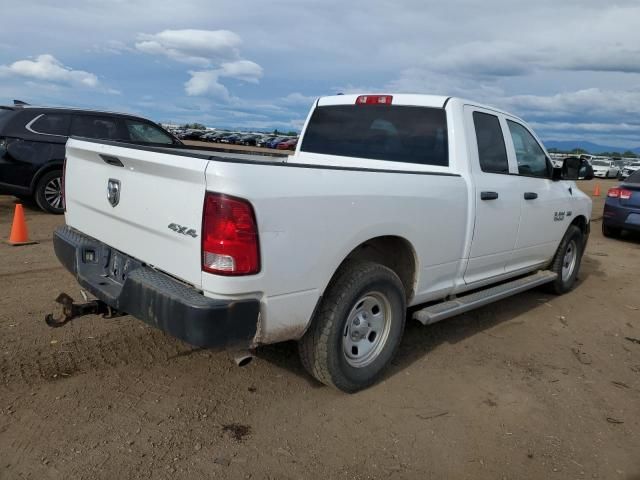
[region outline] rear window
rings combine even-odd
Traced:
[[[446,115],[444,109],[423,107],[388,105],[340,105],[319,107],[314,110],[302,140],[301,151],[321,154],[441,166],[448,166],[448,153]]]
[[[31,131],[36,133],[60,136],[68,136],[69,129],[70,117],[68,114],[48,113],[46,114],[42,114],[34,119],[28,126]]]

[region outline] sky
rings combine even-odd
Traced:
[[[397,1],[217,0],[2,0],[2,28],[0,32],[0,105],[17,98],[34,104],[80,106],[139,114],[160,122],[200,122],[212,127],[228,128],[300,130],[315,97],[338,93],[425,93],[460,96],[507,110],[525,119],[544,140],[580,140],[627,148],[640,147],[640,1],[564,0],[499,0]]]

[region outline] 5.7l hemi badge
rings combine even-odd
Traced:
[[[168,226],[169,229],[177,233],[184,235],[190,236],[194,238],[198,236],[195,230],[195,229],[184,226],[174,223],[170,223]]]

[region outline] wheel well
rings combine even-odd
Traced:
[[[574,219],[571,224],[574,225],[578,226],[584,235],[588,235],[588,225],[587,221],[585,217],[581,215],[580,215],[575,218]]]
[[[32,180],[30,187],[32,193],[34,195],[36,187],[42,176],[46,174],[51,171],[58,170],[63,170],[63,163],[52,163],[54,164],[49,164],[43,167],[37,171]]]
[[[372,261],[383,265],[394,271],[398,276],[402,282],[406,293],[407,303],[411,300],[414,294],[416,275],[416,256],[413,247],[408,241],[403,238],[395,236],[382,236],[368,240],[352,250],[342,263],[338,271],[348,262],[363,260]]]

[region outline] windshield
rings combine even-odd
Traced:
[[[597,166],[609,166],[609,162],[600,160],[594,160],[593,162],[592,160],[592,165]]]

